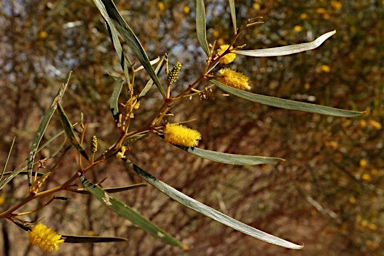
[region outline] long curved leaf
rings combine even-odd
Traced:
[[[255,102],[274,107],[292,110],[297,110],[307,112],[340,117],[356,117],[361,115],[365,112],[354,111],[335,108],[319,105],[308,103],[284,99],[268,96],[256,94],[248,92],[228,86],[220,82],[215,80],[211,80],[211,82],[221,89],[231,94],[236,96],[250,101]]]
[[[198,40],[202,48],[207,55],[208,57],[210,54],[208,44],[206,37],[206,18],[204,2],[203,0],[196,0],[196,31]]]
[[[131,49],[144,67],[157,86],[161,94],[165,97],[165,93],[162,87],[159,79],[155,72],[145,51],[139,40],[135,34],[122,17],[118,11],[113,1],[111,0],[93,0],[102,15],[110,27],[115,27],[121,36]]]
[[[247,155],[231,154],[201,149],[196,147],[192,147],[176,146],[194,155],[213,161],[227,164],[238,165],[256,165],[273,163],[275,162],[282,161],[285,159],[274,157],[255,156]]]
[[[129,240],[127,238],[117,237],[113,237],[93,236],[88,236],[68,235],[61,235],[64,240],[65,243],[97,243],[116,242],[124,242]]]
[[[123,203],[115,198],[111,196],[104,190],[99,187],[88,180],[82,175],[79,175],[82,183],[87,190],[91,193],[101,202],[106,206],[112,210],[125,218],[129,220],[154,237],[164,242],[165,243],[185,249],[188,247],[186,246],[166,232],[157,226],[137,212],[127,205]]]
[[[116,193],[125,191],[141,187],[144,187],[148,185],[145,183],[138,183],[140,184],[135,184],[127,186],[110,188],[104,188],[102,189],[108,193]],[[77,188],[79,189],[70,189],[69,191],[81,194],[88,194],[90,193],[87,189],[81,188]]]
[[[253,57],[272,57],[289,55],[306,51],[311,50],[312,50],[318,47],[325,41],[330,37],[336,33],[336,30],[325,33],[313,41],[311,42],[304,43],[292,45],[271,48],[251,50],[238,50],[232,51],[237,54],[242,55]]]
[[[126,160],[127,165],[149,183],[168,196],[185,206],[217,221],[232,228],[257,239],[273,244],[287,248],[294,249],[301,249],[303,246],[298,245],[274,236],[262,231],[247,225],[224,214],[208,206],[201,203],[195,199],[191,198],[156,178],[143,170],[139,167],[128,160]]]
[[[108,20],[106,23],[110,36],[116,52],[118,56],[120,63],[121,66],[123,70],[123,72],[128,84],[130,84],[129,74],[128,69],[128,65],[127,60],[125,56],[124,51],[122,47],[119,39],[117,30],[116,30],[115,26],[109,24],[112,24],[112,21],[111,21],[108,16]]]
[[[69,82],[71,76],[71,72],[70,71],[66,78],[64,83],[61,86],[56,96],[53,100],[50,106],[44,116],[40,124],[32,142],[29,152],[28,160],[27,171],[31,174],[33,167],[34,161],[39,145],[48,125],[54,113],[57,108],[57,102],[59,102],[62,98]],[[28,179],[29,185],[33,184],[32,183],[32,176],[30,175],[29,174]]]

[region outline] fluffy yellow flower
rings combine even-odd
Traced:
[[[240,89],[245,90],[250,90],[249,81],[249,77],[246,76],[241,73],[232,70],[228,68],[226,68],[219,70],[220,77],[219,75],[218,79],[219,81],[229,86]]]
[[[199,132],[195,130],[188,128],[178,124],[167,124],[165,129],[164,132],[164,139],[169,142],[173,144],[178,145],[189,147],[193,147],[198,145],[198,141],[202,138]]]
[[[228,64],[233,62],[236,57],[236,54],[234,53],[228,53],[226,54],[219,59],[220,63],[224,64]],[[226,50],[231,50],[233,49],[232,45],[229,49],[229,45],[227,44],[220,46],[218,50],[217,51],[217,56],[219,56],[223,55]]]
[[[46,251],[58,251],[59,249],[59,244],[63,243],[64,241],[61,236],[46,226],[42,224],[38,224],[33,227],[31,231],[29,231],[29,240],[32,245],[35,245]]]

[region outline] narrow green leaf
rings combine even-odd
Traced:
[[[80,144],[76,138],[73,129],[73,127],[66,114],[60,103],[61,102],[57,102],[58,108],[58,110],[63,127],[68,139],[75,148],[79,150],[79,151],[85,159],[89,160],[89,158],[83,147]]]
[[[238,165],[256,165],[274,163],[274,162],[283,161],[284,159],[273,157],[255,156],[224,153],[214,151],[206,150],[195,147],[176,146],[194,155],[213,161],[227,164]]]
[[[105,191],[98,186],[92,183],[83,176],[84,175],[79,174],[82,183],[86,189],[90,192],[101,202],[106,206],[115,212],[129,220],[154,237],[164,242],[165,243],[185,249],[187,248],[186,246],[166,232],[157,226],[134,210],[132,208],[111,196]]]
[[[130,83],[128,68],[128,64],[125,56],[124,51],[122,47],[119,39],[117,30],[116,30],[115,26],[109,24],[113,23],[108,18],[109,22],[107,20],[106,24],[113,44],[116,52],[118,56],[120,63],[121,66],[123,70],[124,75],[127,81],[127,83]]]
[[[138,183],[140,184],[136,184],[127,186],[111,188],[104,188],[102,189],[108,193],[116,193],[125,191],[141,187],[144,187],[148,185],[144,183]],[[87,194],[91,193],[86,189],[80,188],[72,190],[69,191],[81,194]]]
[[[198,40],[202,48],[207,55],[208,57],[210,54],[208,43],[206,37],[206,18],[204,2],[203,0],[196,0],[196,31]]]
[[[70,71],[66,78],[64,83],[61,86],[56,96],[53,100],[50,106],[44,116],[40,124],[32,142],[32,144],[29,151],[27,170],[30,173],[32,172],[34,160],[37,152],[36,152],[38,148],[42,138],[51,119],[57,107],[57,102],[61,100],[63,96],[69,82],[71,74],[71,72]],[[28,180],[30,186],[32,183],[32,177],[33,176],[29,175]]]
[[[232,51],[235,53],[241,55],[253,57],[272,57],[288,55],[294,54],[310,50],[312,50],[320,46],[325,41],[330,37],[336,33],[336,30],[325,33],[313,41],[311,42],[304,43],[292,45],[264,49],[248,50],[238,50]]]
[[[108,24],[111,28],[115,27],[123,39],[128,45],[134,53],[146,70],[157,86],[161,94],[165,97],[165,92],[161,85],[160,81],[154,70],[146,53],[140,42],[135,34],[122,17],[118,11],[113,1],[111,0],[93,0],[97,7]]]
[[[231,94],[236,96],[250,101],[255,102],[274,107],[292,110],[297,110],[307,112],[340,117],[356,117],[362,115],[364,112],[346,110],[308,103],[272,97],[270,96],[261,95],[248,92],[228,86],[215,80],[211,80],[211,82],[221,89]]]
[[[191,198],[156,178],[143,170],[139,167],[128,160],[126,160],[127,165],[149,183],[168,196],[185,206],[217,221],[232,228],[257,239],[273,244],[287,248],[294,249],[300,249],[304,246],[297,245],[288,241],[282,239],[271,235],[247,225],[224,214],[208,206],[201,203],[195,199]]]
[[[118,77],[112,76],[115,82],[115,86],[111,97],[109,103],[110,103],[110,107],[114,120],[116,124],[119,122],[119,112],[118,103],[119,97],[123,87],[124,81],[122,78]]]
[[[234,0],[229,0],[230,11],[232,20],[233,27],[234,31],[234,35],[238,34],[237,33],[237,29],[236,14],[236,13]]]
[[[64,240],[65,243],[97,243],[116,242],[125,242],[129,240],[127,238],[117,237],[112,237],[92,236],[88,236],[68,235],[61,235]]]

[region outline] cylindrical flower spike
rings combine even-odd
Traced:
[[[220,58],[219,62],[223,64],[228,64],[233,62],[236,57],[236,54],[234,53],[228,53],[226,54]],[[224,52],[228,50],[228,47],[230,52],[233,48],[231,45],[231,47],[227,44],[224,45],[220,46],[218,50],[217,51],[217,56],[220,56],[224,54]]]
[[[168,75],[167,78],[168,85],[172,85],[177,79],[177,76],[180,71],[182,66],[180,62],[177,62],[176,64]]]
[[[59,244],[63,243],[64,241],[61,236],[62,235],[58,234],[46,226],[42,224],[38,224],[33,227],[31,231],[29,231],[29,240],[32,245],[35,245],[46,251],[58,251],[59,249]]]
[[[92,138],[91,151],[92,153],[96,153],[97,152],[98,142],[97,137],[94,135]]]
[[[249,81],[249,77],[246,76],[241,73],[232,70],[228,68],[226,68],[219,70],[220,77],[219,75],[218,79],[219,81],[229,86],[240,89],[245,90],[250,90]]]
[[[198,141],[202,138],[199,132],[195,130],[186,127],[178,124],[167,124],[164,131],[164,139],[169,142],[173,144],[178,145],[189,147],[193,147],[198,145]]]

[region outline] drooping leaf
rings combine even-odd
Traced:
[[[289,55],[298,53],[310,50],[312,50],[320,46],[325,41],[330,37],[336,33],[336,30],[325,33],[313,41],[311,42],[304,43],[292,45],[271,48],[251,50],[234,50],[233,52],[237,54],[252,57],[272,57]]]
[[[113,237],[93,236],[88,236],[68,235],[61,235],[64,240],[65,243],[97,243],[116,242],[124,242],[129,240],[127,238],[117,237]]]
[[[32,144],[29,151],[28,160],[28,166],[27,171],[30,173],[32,172],[34,160],[37,152],[36,152],[38,148],[42,138],[51,119],[57,107],[57,102],[59,102],[62,98],[69,82],[71,74],[71,72],[70,71],[66,78],[64,83],[61,86],[58,92],[44,116],[40,124],[32,142]],[[28,180],[30,186],[32,183],[32,177],[33,176],[29,175]]]
[[[112,210],[125,218],[129,220],[154,237],[164,242],[165,243],[185,249],[188,247],[186,246],[156,225],[147,219],[127,205],[122,202],[111,196],[105,191],[85,178],[83,175],[79,175],[82,183],[87,190],[91,193],[101,202],[106,206]]]
[[[141,187],[144,187],[148,185],[144,183],[138,183],[140,184],[136,184],[127,186],[111,188],[104,188],[102,189],[108,193],[116,193],[125,191]],[[87,194],[91,193],[86,189],[80,188],[76,189],[70,189],[71,192],[73,192],[81,194]]]
[[[298,245],[274,236],[262,231],[245,224],[226,215],[208,206],[201,203],[195,199],[191,198],[156,178],[143,170],[139,167],[128,160],[126,160],[127,165],[149,183],[168,196],[185,206],[217,221],[232,228],[257,239],[273,244],[292,249],[301,249],[303,246]]]
[[[221,89],[231,94],[236,96],[250,101],[255,102],[274,107],[292,110],[297,110],[307,112],[340,117],[356,117],[361,115],[365,112],[354,111],[335,108],[314,104],[284,99],[268,96],[256,94],[248,92],[228,86],[220,82],[215,80],[211,80],[211,82]]]
[[[122,17],[118,11],[113,1],[111,0],[93,0],[102,15],[110,27],[115,27],[123,39],[128,45],[146,70],[157,86],[161,94],[165,97],[165,92],[161,85],[160,81],[154,70],[146,53],[138,38]]]
[[[57,103],[58,107],[58,110],[62,124],[64,130],[66,134],[68,139],[71,143],[81,154],[85,159],[89,160],[89,158],[87,154],[81,144],[80,144],[75,136],[73,129],[73,127],[66,114],[60,103],[60,102]]]
[[[206,36],[206,16],[204,2],[203,0],[196,0],[196,31],[198,40],[203,50],[207,55],[208,57],[210,54],[208,44]]]
[[[236,13],[234,0],[229,0],[230,11],[231,15],[233,28],[234,29],[234,33],[235,35],[237,34],[237,30]]]
[[[110,107],[114,120],[116,124],[119,122],[119,114],[118,101],[121,91],[123,87],[124,80],[122,78],[118,77],[113,77],[113,78],[115,81],[115,86],[111,97],[109,103],[110,103]]]
[[[176,146],[194,155],[213,161],[227,164],[238,165],[256,165],[274,163],[274,162],[283,161],[284,159],[273,157],[256,156],[246,155],[232,154],[213,151],[202,149],[196,147],[192,147]]]

